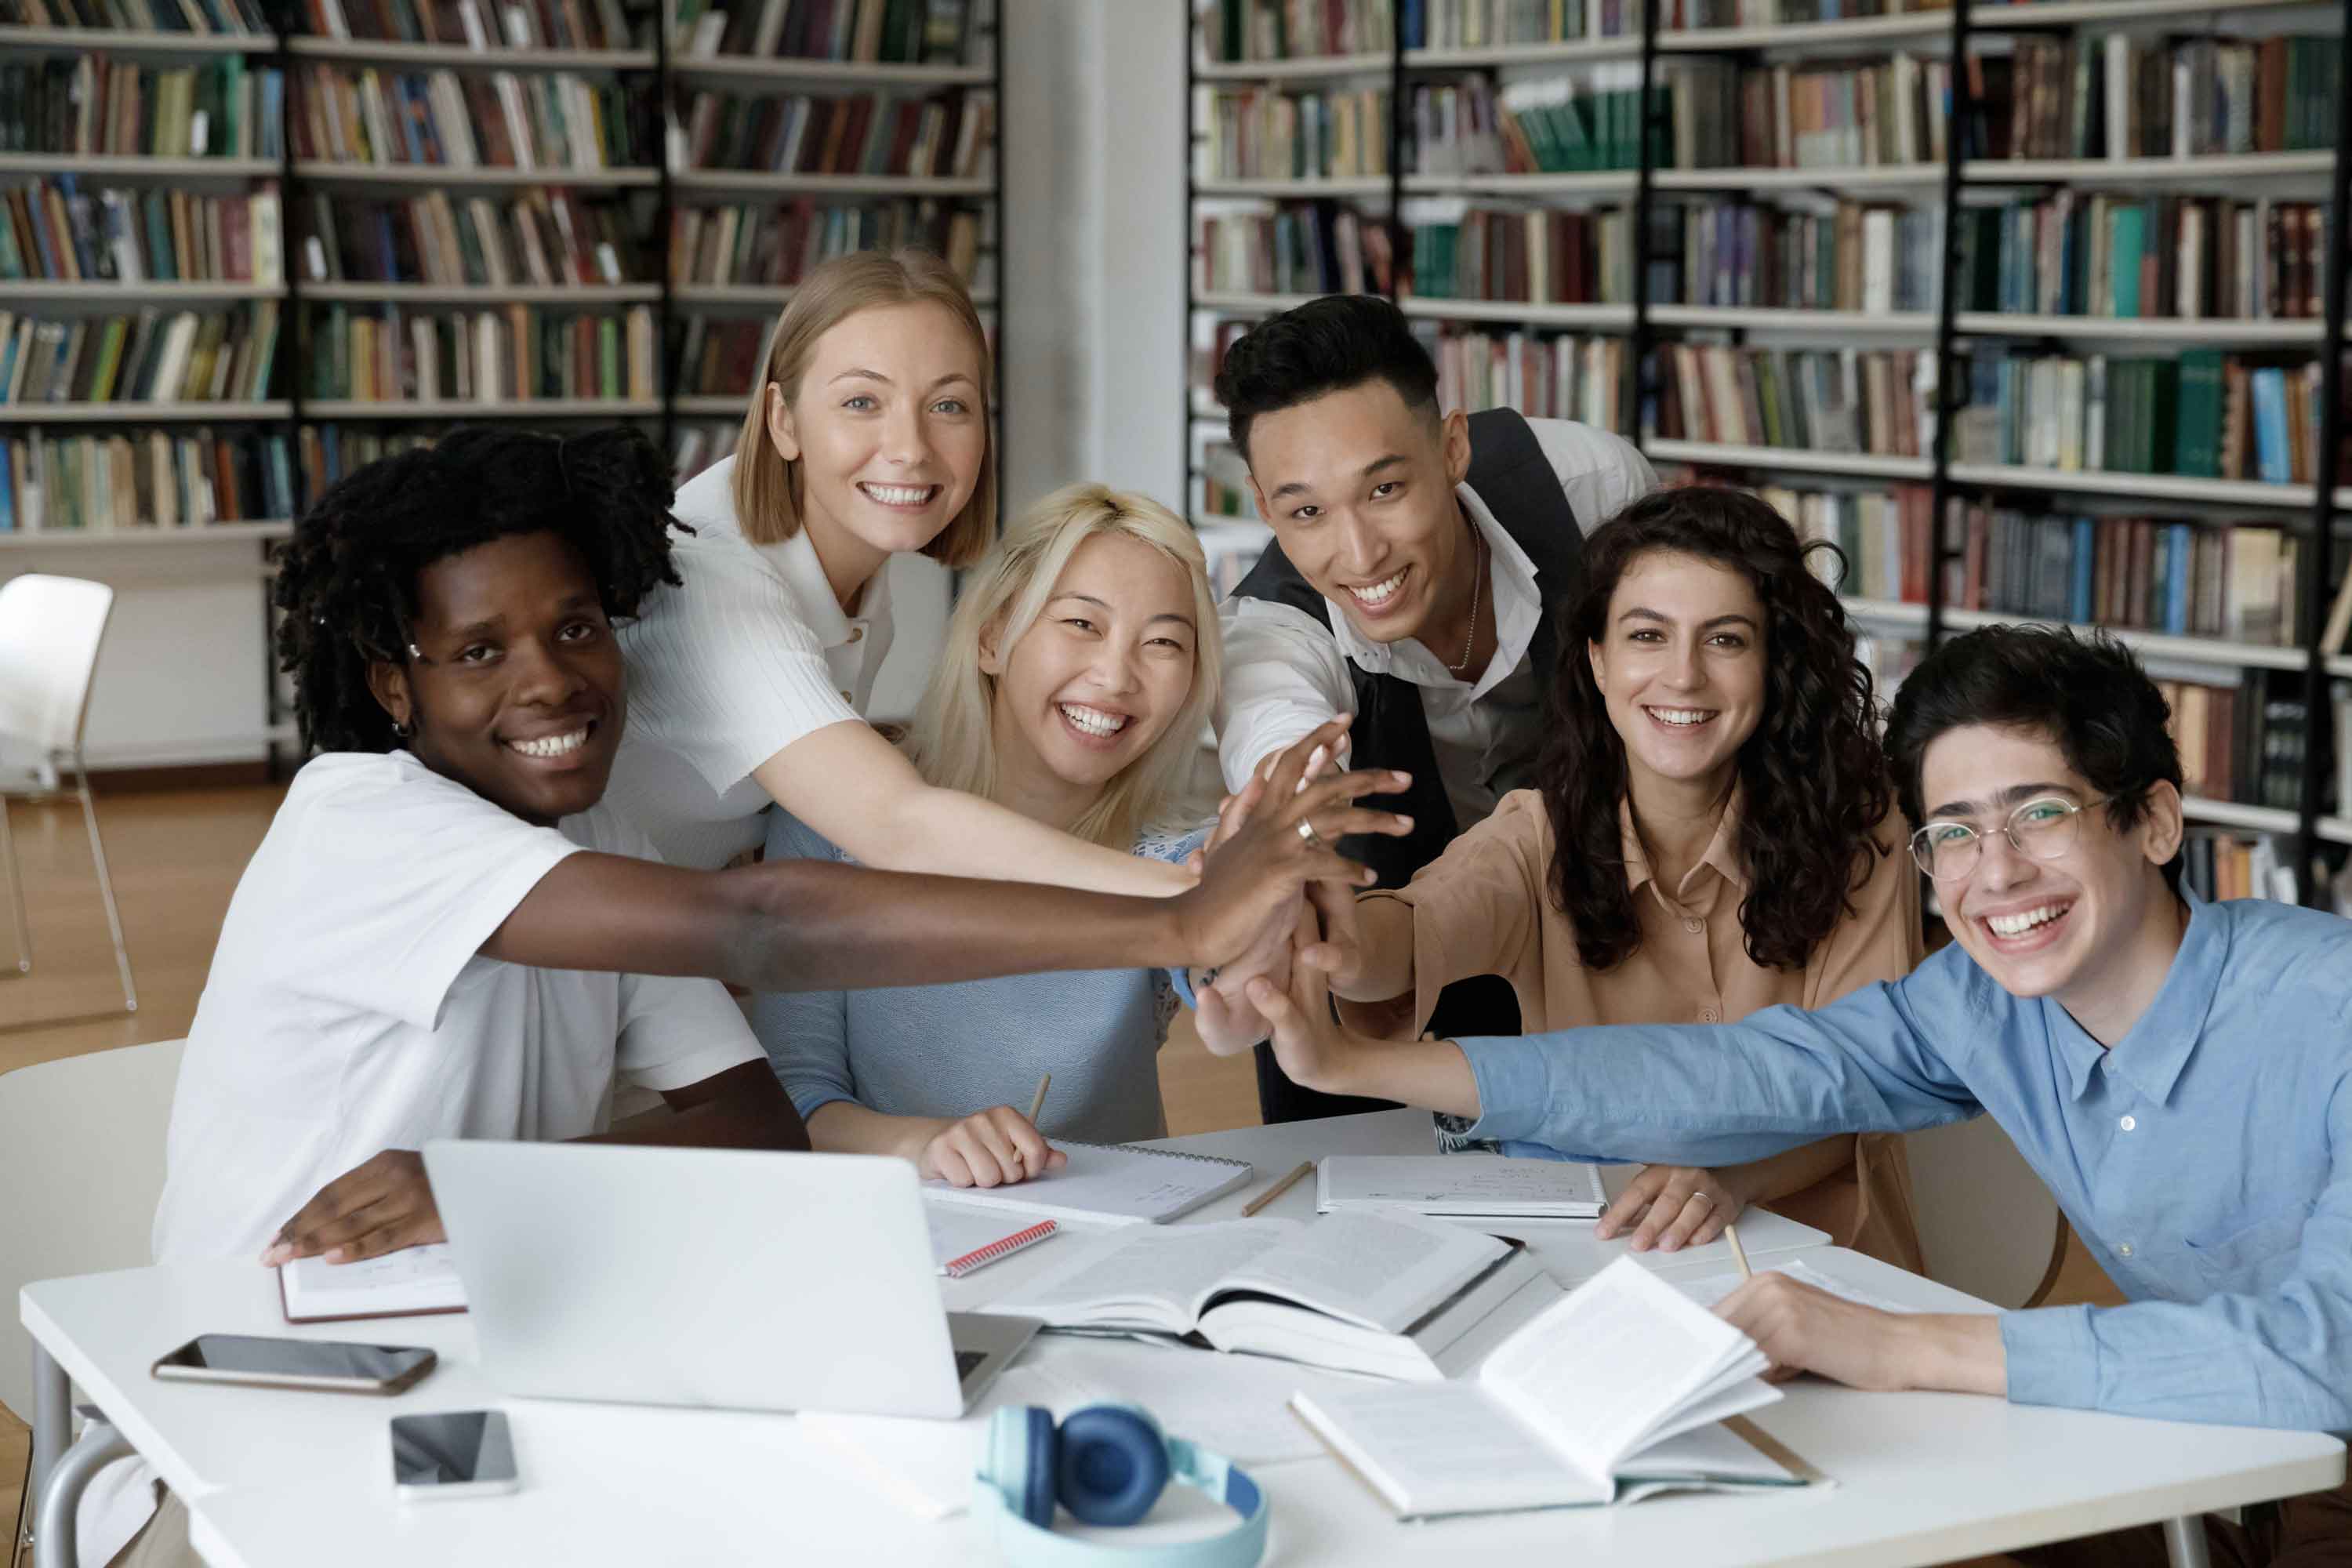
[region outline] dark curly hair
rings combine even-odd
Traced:
[[[629,617],[656,584],[680,582],[671,563],[671,467],[644,434],[623,426],[566,437],[511,427],[468,427],[454,431],[432,447],[407,451],[370,463],[332,485],[299,521],[279,556],[273,601],[282,616],[276,640],[279,667],[294,678],[296,714],[305,746],[324,751],[388,752],[402,743],[366,680],[372,661],[406,662],[419,573],[439,560],[496,539],[546,531],[566,539],[586,563],[608,617]]]
[[[1705,485],[1659,490],[1632,504],[1591,534],[1583,550],[1588,587],[1564,616],[1549,703],[1549,737],[1538,780],[1556,839],[1550,892],[1573,926],[1582,963],[1597,971],[1613,966],[1638,948],[1641,931],[1624,871],[1619,808],[1629,786],[1624,750],[1591,671],[1587,645],[1603,640],[1614,589],[1633,563],[1654,551],[1686,554],[1745,573],[1765,609],[1766,693],[1757,729],[1737,755],[1745,800],[1737,843],[1751,888],[1738,910],[1750,959],[1766,968],[1798,969],[1843,916],[1885,848],[1874,837],[1895,796],[1877,732],[1878,712],[1871,673],[1855,658],[1855,637],[1834,591],[1810,569],[1814,550],[1837,551],[1825,541],[1807,544],[1770,505],[1746,492]]]
[[[1396,305],[1372,295],[1324,296],[1269,318],[1237,339],[1228,349],[1214,380],[1215,397],[1228,411],[1231,441],[1247,461],[1251,426],[1256,417],[1378,379],[1389,383],[1408,408],[1435,413],[1438,374],[1431,356]]]
[[[1972,631],[1942,645],[1905,680],[1894,704],[1886,745],[1904,813],[1915,829],[1925,822],[1924,755],[1931,742],[1954,728],[1984,725],[2043,731],[2059,746],[2070,768],[2106,799],[2107,816],[2116,830],[2128,832],[2143,819],[2151,790],[2161,781],[2181,790],[2184,777],[2165,699],[2131,650],[2104,632],[2076,633],[2063,627],[1997,625]],[[2177,853],[2161,869],[2177,895],[2184,863]]]

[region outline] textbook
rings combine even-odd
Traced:
[[[1531,1218],[1597,1218],[1608,1205],[1599,1167],[1594,1163],[1477,1154],[1444,1154],[1431,1156],[1331,1156],[1319,1163],[1317,1209],[1323,1214],[1369,1208],[1402,1207],[1424,1215]]]
[[[278,1268],[283,1313],[289,1324],[466,1311],[464,1289],[446,1242],[404,1248],[348,1264],[331,1264],[318,1257],[298,1258]]]
[[[1721,1424],[1781,1397],[1759,1378],[1767,1359],[1749,1339],[1631,1259],[1620,1260],[1528,1322],[1494,1349],[1474,1376],[1461,1381],[1294,1394],[1293,1410],[1403,1519],[1539,1508],[1605,1505],[1674,1489],[1737,1489],[1793,1488],[1819,1478],[1767,1437],[1760,1444]]]
[[[1465,1373],[1510,1332],[1561,1297],[1561,1289],[1522,1247],[1468,1228],[1394,1214],[1326,1215],[1311,1222],[1253,1219],[1109,1236],[1058,1270],[986,1309],[1037,1318],[1053,1330],[1181,1341],[1204,1348],[1252,1353],[1390,1378],[1432,1382]]]
[[[998,1188],[956,1187],[937,1179],[923,1184],[928,1197],[933,1201],[1016,1211],[1056,1219],[1120,1223],[1166,1223],[1248,1183],[1254,1168],[1246,1162],[1171,1151],[1052,1140],[1052,1146],[1066,1153],[1067,1163],[1058,1169]]]

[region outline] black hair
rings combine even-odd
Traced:
[[[1435,411],[1438,377],[1434,363],[1396,304],[1372,295],[1335,295],[1319,298],[1267,319],[1231,344],[1215,376],[1214,394],[1229,412],[1231,441],[1247,461],[1250,426],[1257,416],[1379,379],[1391,385],[1409,409]]]
[[[1741,572],[1752,584],[1763,608],[1766,674],[1762,713],[1736,761],[1744,800],[1736,843],[1750,888],[1738,910],[1748,956],[1760,966],[1797,970],[1829,935],[1887,847],[1875,836],[1893,807],[1893,789],[1877,734],[1878,711],[1871,673],[1855,657],[1855,635],[1834,592],[1808,564],[1814,550],[1837,551],[1824,541],[1807,545],[1772,506],[1748,492],[1709,485],[1654,491],[1596,530],[1583,546],[1587,588],[1564,612],[1549,703],[1550,737],[1538,778],[1555,838],[1549,890],[1573,929],[1581,961],[1595,971],[1613,966],[1639,948],[1641,928],[1626,878],[1619,809],[1629,784],[1623,741],[1611,721],[1591,666],[1587,645],[1604,641],[1612,595],[1628,568],[1654,551],[1686,554]]]
[[[656,584],[680,582],[671,563],[671,467],[642,432],[620,426],[568,437],[513,427],[467,427],[452,432],[433,447],[399,453],[361,467],[331,487],[299,522],[279,557],[273,600],[282,617],[276,640],[279,666],[294,679],[296,714],[305,745],[323,751],[389,752],[403,743],[366,680],[374,661],[406,662],[419,573],[437,561],[500,538],[550,531],[572,544],[588,569],[608,618],[629,617]]]
[[[1887,743],[1903,810],[1915,829],[1925,821],[1924,754],[1933,742],[1953,729],[1988,724],[2045,733],[2059,746],[2070,768],[2105,799],[2109,821],[2121,832],[2142,821],[2151,790],[2161,781],[2181,789],[2183,775],[2165,698],[2129,649],[2104,632],[2035,626],[1995,625],[1968,633],[1937,647],[1905,679],[1894,706]],[[2179,892],[2183,862],[2178,853],[2162,868],[2168,886]]]

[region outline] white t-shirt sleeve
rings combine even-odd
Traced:
[[[1582,531],[1588,535],[1632,502],[1659,488],[1656,474],[1645,457],[1631,442],[1611,432],[1574,421],[1538,418],[1528,420],[1540,447],[1558,476]]]
[[[1220,762],[1227,790],[1237,792],[1265,757],[1291,746],[1323,723],[1355,708],[1354,687],[1329,624],[1284,604],[1237,596],[1226,599],[1219,609],[1224,645],[1224,679],[1216,719]]]
[[[580,847],[553,828],[533,826],[403,754],[334,753],[313,760],[299,773],[287,805],[300,811],[296,839],[280,863],[299,868],[299,888],[286,889],[275,968],[289,985],[326,1004],[394,1017],[422,1030],[436,1028],[446,995],[461,970],[548,871]]]

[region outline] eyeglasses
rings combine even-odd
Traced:
[[[2062,797],[2043,796],[2026,801],[2014,810],[2000,831],[2021,856],[2046,862],[2060,858],[2078,841],[2082,812],[2105,802],[2107,796],[2077,803]],[[1922,826],[1909,839],[1913,858],[1922,872],[1940,881],[1966,877],[1978,864],[1984,837],[1973,825],[1958,820],[1937,820]]]

